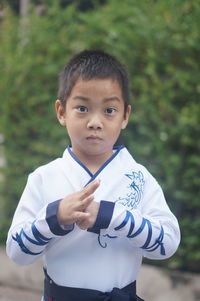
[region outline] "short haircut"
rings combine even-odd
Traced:
[[[64,107],[65,107],[67,99],[69,96],[74,86],[79,79],[86,80],[99,79],[103,79],[110,78],[114,80],[117,80],[121,88],[124,102],[125,113],[126,112],[129,102],[128,72],[124,66],[113,56],[103,51],[99,50],[85,50],[72,57],[71,59],[66,65],[60,74],[59,79],[59,85],[58,98],[61,102]]]

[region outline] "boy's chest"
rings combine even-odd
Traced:
[[[144,174],[139,170],[129,169],[126,171],[122,171],[117,174],[113,174],[108,172],[101,173],[96,177],[100,179],[100,185],[94,194],[95,201],[99,202],[102,200],[118,203],[124,206],[127,210],[138,209],[140,208],[144,190],[145,184],[145,179]],[[83,175],[76,173],[76,175],[74,170],[69,174],[67,176],[60,171],[53,176],[49,177],[49,176],[44,177],[42,185],[43,187],[43,197],[45,202],[49,203],[63,198],[70,194],[80,191],[90,180],[94,180],[88,175]]]

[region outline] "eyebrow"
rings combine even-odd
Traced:
[[[74,100],[78,100],[89,101],[90,99],[86,97],[80,96],[74,96],[73,98]]]
[[[105,98],[103,100],[104,102],[115,101],[120,102],[120,99],[118,97],[114,96],[115,97],[111,97]],[[74,96],[73,99],[75,100],[90,101],[90,98],[84,97],[85,96],[81,96],[77,95],[79,96]]]
[[[115,97],[104,98],[104,102],[115,101],[120,102],[120,99],[118,97],[114,96]]]

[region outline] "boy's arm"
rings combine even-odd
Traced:
[[[88,206],[93,198],[90,193],[96,187],[94,182],[91,185],[79,192],[74,193],[62,200],[67,213],[65,226],[61,226],[57,214],[60,203],[61,205],[61,200],[56,201],[48,204],[43,201],[42,182],[40,175],[36,173],[34,173],[29,176],[28,181],[15,213],[12,224],[8,233],[7,244],[7,248],[6,246],[8,256],[16,263],[20,265],[27,265],[33,263],[41,256],[42,256],[45,249],[50,242],[52,238],[54,238],[66,235],[72,231],[74,227],[74,223],[83,216],[88,214],[80,211],[84,211],[84,206]]]
[[[126,237],[134,246],[142,249],[145,257],[152,259],[166,259],[174,254],[180,242],[180,232],[177,220],[170,210],[166,203],[163,193],[160,187],[153,177],[149,173],[148,181],[146,184],[146,190],[143,195],[141,210],[137,209],[127,210],[122,204],[105,201],[101,201],[99,210],[95,224],[87,230],[98,234],[117,238],[118,237]]]
[[[9,230],[7,240],[7,245],[6,247],[8,256],[16,263],[20,265],[27,265],[32,263],[42,256],[42,253],[53,237],[57,237],[61,235],[65,235],[71,231],[73,226],[71,225],[65,229],[60,226],[56,217],[56,212],[59,201],[48,204],[44,202],[42,195],[42,181],[39,174],[35,173],[29,175],[27,183],[13,218],[12,224]]]

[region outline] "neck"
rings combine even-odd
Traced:
[[[76,157],[89,169],[92,174],[96,173],[103,164],[112,156],[113,152],[113,150],[110,151],[103,154],[85,154],[81,152],[81,153],[77,151],[72,148],[72,150]]]

